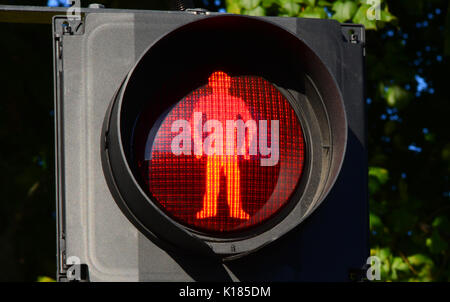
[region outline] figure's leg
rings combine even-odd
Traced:
[[[229,157],[225,164],[225,168],[224,168],[227,181],[227,199],[231,217],[236,218],[247,220],[251,217],[242,209],[241,197],[240,182],[240,174],[237,156],[232,156],[234,157]]]
[[[206,181],[206,191],[203,200],[203,209],[199,212],[196,213],[196,218],[201,219],[216,216],[217,212],[217,199],[219,194],[220,182],[220,171],[222,163],[219,157],[215,156],[208,156],[207,162]]]

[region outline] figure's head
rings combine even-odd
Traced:
[[[221,71],[217,71],[213,73],[212,73],[208,80],[209,82],[209,86],[213,89],[213,93],[217,94],[220,93],[224,94],[228,94],[231,84],[231,77],[229,76],[225,73]]]

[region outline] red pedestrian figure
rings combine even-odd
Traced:
[[[248,220],[250,216],[243,210],[240,189],[240,173],[238,161],[237,142],[235,145],[233,136],[234,152],[227,152],[225,145],[222,138],[222,144],[216,145],[214,154],[204,154],[207,156],[206,179],[206,190],[203,200],[203,209],[195,214],[197,219],[202,219],[216,216],[217,212],[217,203],[220,185],[220,174],[222,170],[226,178],[227,202],[229,209],[230,217],[244,220]],[[194,113],[205,115],[207,120],[214,120],[219,122],[224,125],[231,121],[241,119],[245,122],[252,120],[252,116],[243,100],[234,96],[230,95],[229,91],[231,84],[231,77],[225,73],[219,71],[212,74],[209,78],[209,85],[212,89],[212,94],[199,97],[194,107]],[[201,131],[197,131],[194,125],[194,146],[197,142],[196,158],[200,158],[204,151],[198,149],[198,142],[202,140]],[[240,147],[239,154],[244,155],[244,159],[249,159],[249,154],[245,152],[246,141]],[[248,144],[252,139],[252,131],[249,131],[249,135]]]

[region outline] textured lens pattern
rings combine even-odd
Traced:
[[[296,188],[303,171],[305,146],[301,125],[295,112],[284,96],[270,83],[262,78],[254,76],[229,77],[225,72],[215,72],[208,78],[208,84],[194,91],[176,104],[155,128],[148,133],[144,161],[140,161],[139,168],[145,177],[146,188],[152,199],[171,217],[186,226],[200,231],[212,233],[223,233],[239,231],[262,223],[275,214],[287,204]]]

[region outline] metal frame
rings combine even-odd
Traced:
[[[250,253],[274,241],[302,222],[313,211],[309,209],[321,203],[337,177],[345,152],[347,126],[343,101],[335,79],[320,60],[304,41],[274,24],[253,17],[235,16],[222,16],[206,18],[184,25],[157,41],[145,52],[130,72],[114,102],[112,113],[107,118],[109,123],[104,130],[107,143],[104,159],[107,173],[112,173],[110,187],[115,192],[122,209],[134,211],[126,216],[135,216],[131,219],[135,224],[143,227],[150,238],[155,235],[169,241],[174,245],[198,253],[203,252],[207,253],[209,247],[215,255],[236,257]],[[135,78],[136,70],[142,70],[141,62],[148,58],[148,54],[161,43],[169,43],[172,36],[180,38],[176,32],[189,32],[190,28],[197,29],[202,26],[206,28],[217,27],[218,31],[223,30],[224,24],[232,24],[241,30],[259,27],[265,34],[270,33],[278,38],[283,37],[279,42],[285,41],[286,45],[296,45],[289,52],[302,51],[302,59],[309,58],[303,65],[310,75],[315,77],[313,87],[309,92],[318,96],[307,96],[314,102],[309,105],[312,111],[305,114],[313,128],[320,129],[318,133],[325,141],[310,144],[313,148],[310,153],[310,163],[314,165],[310,175],[304,176],[308,180],[304,192],[295,192],[291,198],[292,204],[291,211],[287,213],[269,228],[262,226],[247,232],[241,232],[229,238],[225,238],[193,232],[168,217],[142,190],[133,175],[127,148],[124,144],[129,140],[129,134],[122,132],[124,126],[120,124],[127,120],[121,113],[126,103],[124,96],[128,86]],[[300,92],[292,88],[293,106],[298,111],[299,104],[306,101]],[[126,109],[125,112],[133,112],[140,109]],[[157,68],[151,63],[149,70]],[[170,44],[171,50],[179,47]],[[324,105],[323,109],[317,109],[319,104]],[[300,58],[296,58],[295,62],[300,62]],[[233,36],[233,43],[237,37]],[[325,116],[318,116],[321,112]],[[202,35],[196,32],[197,37]],[[198,58],[192,61],[198,62]]]
[[[361,67],[363,48],[363,28],[355,25],[351,27],[357,32],[358,38],[346,44],[334,36],[335,32],[329,35],[330,39],[323,43],[313,35],[329,33],[330,25],[322,28],[327,31],[321,33],[321,29],[315,29],[319,21],[309,20],[296,20],[292,18],[271,18],[274,22],[291,30],[303,34],[314,50],[320,50],[322,59],[331,67],[331,71],[343,93],[347,115],[351,117],[349,121],[350,144],[343,168],[344,172],[340,174],[338,181],[323,206],[319,208],[291,235],[296,238],[294,247],[284,251],[295,250],[306,243],[316,245],[317,241],[311,241],[311,234],[324,234],[317,219],[329,219],[334,216],[326,213],[327,209],[339,209],[338,202],[344,202],[344,208],[350,210],[345,204],[358,207],[351,213],[356,213],[362,217],[351,217],[352,222],[346,223],[351,231],[355,225],[360,226],[359,220],[369,221],[362,212],[366,209],[365,189],[356,187],[357,192],[350,196],[344,193],[347,186],[351,187],[356,184],[363,184],[367,173],[362,169],[356,173],[349,167],[362,164],[364,160],[365,144],[365,132],[362,128],[365,121],[362,112],[364,108],[363,98],[363,71]],[[55,90],[55,103],[57,155],[58,240],[59,272],[60,280],[64,280],[66,265],[65,251],[77,251],[73,244],[83,244],[75,237],[86,231],[87,226],[73,226],[73,215],[80,215],[74,207],[77,203],[96,202],[102,200],[72,200],[77,194],[67,191],[66,176],[72,177],[64,164],[65,156],[72,158],[74,153],[79,151],[67,141],[66,129],[75,133],[71,128],[82,125],[64,107],[73,106],[73,89],[70,82],[64,82],[65,76],[72,80],[78,80],[71,75],[82,74],[84,63],[79,60],[85,57],[80,53],[84,46],[78,43],[83,40],[86,33],[74,31],[63,31],[64,16],[54,18]],[[137,249],[138,257],[138,280],[168,280],[151,273],[153,269],[165,269],[166,262],[154,263],[145,263],[146,255],[158,255],[162,252],[157,245],[151,245],[149,239],[138,237]],[[202,280],[197,270],[202,269],[201,265],[194,270],[188,260],[171,253],[163,257],[167,263],[176,263],[179,267],[167,272],[170,280]],[[242,271],[239,261],[225,264],[238,280],[272,280],[276,274],[272,271],[282,267],[283,259],[287,259],[288,255],[279,255],[274,262],[264,264],[273,266],[270,275],[258,274],[255,266],[255,272]],[[359,267],[366,259],[359,259],[368,253],[368,246],[358,250],[368,242],[364,227],[362,231],[352,233],[353,238],[346,238],[343,242],[350,243],[348,239],[358,238],[362,243],[358,245],[357,251],[351,251],[347,257],[354,257],[344,261],[345,266]],[[305,260],[301,265],[304,275],[293,278],[295,280],[320,280],[320,263],[315,263],[314,271],[307,260],[312,248],[305,248],[299,258]],[[92,12],[109,12],[106,16],[119,16],[126,12],[137,15],[143,20],[165,12],[96,9],[87,9]],[[173,18],[180,24],[192,20],[192,13],[168,12],[169,18]],[[323,276],[323,280],[344,280],[344,274],[341,267],[333,271],[331,275]],[[117,280],[112,277],[95,273],[95,264],[85,260],[97,281],[101,275],[102,280]],[[277,255],[277,250],[273,248],[265,249],[262,258],[266,259],[267,255]],[[330,45],[339,45],[335,53],[336,57],[326,55]],[[217,268],[203,264],[206,278]],[[243,257],[241,265],[255,262],[258,257],[256,254],[254,259]],[[136,53],[142,53],[142,41],[136,39],[137,47]],[[342,26],[335,22],[333,29],[341,30]],[[129,228],[126,222],[122,222],[121,228]],[[345,62],[345,67],[336,63],[341,60]],[[317,244],[321,249],[328,244]],[[323,250],[314,250],[314,253],[323,253]],[[100,146],[97,150],[91,151],[100,153]],[[335,236],[329,238],[331,244]],[[345,185],[350,179],[352,184]],[[68,206],[70,213],[66,212]],[[66,219],[70,220],[68,226]],[[223,275],[219,280],[224,280]],[[159,29],[163,32],[167,29]],[[89,17],[90,13],[84,16]]]

